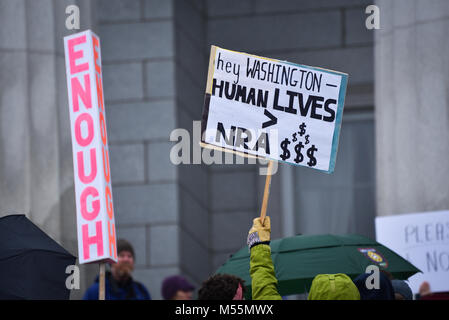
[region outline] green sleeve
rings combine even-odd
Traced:
[[[277,290],[277,280],[275,276],[274,266],[271,257],[271,249],[269,245],[264,244],[260,244],[251,248],[250,261],[250,274],[252,281],[252,299],[255,300],[283,300],[282,299]]]

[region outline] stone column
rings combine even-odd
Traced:
[[[377,205],[377,215],[381,216],[405,213],[449,209],[449,164],[449,43],[446,38],[449,31],[449,2],[441,0],[391,1],[376,1],[380,9],[380,30],[375,31],[375,100],[376,132]]]
[[[29,171],[30,151],[29,147],[30,139],[28,123],[29,115],[27,52],[26,24],[24,22],[26,18],[24,1],[4,1],[0,2],[0,112],[0,216],[12,213],[24,213],[30,211],[30,176]]]
[[[75,209],[72,153],[63,42],[64,35],[94,27],[93,10],[91,2],[87,0],[69,0],[63,1],[41,0],[0,0],[0,199],[0,216],[16,213],[25,214],[46,233],[73,254],[77,256],[76,217]],[[66,17],[65,8],[71,4],[77,4],[80,9],[80,30],[67,31],[65,24]],[[91,280],[83,277],[83,287]],[[75,294],[81,295],[81,290]]]

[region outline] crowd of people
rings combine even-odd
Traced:
[[[387,272],[379,272],[379,285],[374,288],[366,285],[369,274],[364,273],[352,280],[347,274],[317,274],[313,280],[307,296],[307,300],[413,300],[413,293],[406,281],[395,279]],[[248,234],[247,243],[250,253],[251,296],[253,300],[280,300],[284,298],[278,293],[274,266],[271,257],[270,241],[271,237],[271,225],[270,218],[268,215],[265,219],[257,218],[253,220],[253,224]],[[106,272],[105,281],[105,300],[151,300],[151,295],[145,286],[132,278],[132,272],[134,268],[135,254],[133,246],[126,240],[120,238],[117,242],[118,262],[111,265],[110,271]],[[198,291],[198,300],[245,300],[245,281],[237,276],[228,274],[216,274],[204,281]],[[194,298],[195,287],[185,278],[179,275],[174,275],[164,279],[161,288],[162,297],[166,300],[190,300]],[[426,300],[449,299],[449,294],[431,292],[429,283],[425,282],[420,286],[420,291],[416,298]],[[85,292],[84,300],[98,300],[99,283],[98,276],[93,285]]]
[[[151,296],[147,288],[141,283],[132,279],[132,271],[134,270],[135,254],[133,247],[126,239],[117,239],[117,249],[118,259],[117,263],[111,264],[111,270],[106,272],[105,277],[105,300],[151,300]],[[193,292],[195,287],[183,277],[178,275],[174,275],[164,279],[161,290],[163,299],[168,300],[189,300],[193,298]],[[99,292],[99,277],[97,277],[93,285],[88,288],[83,297],[84,300],[98,300]]]

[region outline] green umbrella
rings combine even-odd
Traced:
[[[388,271],[394,278],[404,280],[421,271],[406,260],[388,248],[375,241],[360,235],[299,235],[292,237],[284,238],[271,241],[272,259],[275,267],[276,277],[278,281],[278,292],[283,296],[308,292],[314,277],[318,274],[329,274],[344,273],[353,279],[366,271],[368,265],[377,265],[382,270]],[[216,273],[235,275],[245,280],[247,297],[251,296],[251,279],[249,273],[249,261],[250,257],[248,248],[246,246],[233,255],[218,269]]]

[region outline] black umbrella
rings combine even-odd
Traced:
[[[69,275],[65,273],[67,266],[75,264],[76,258],[68,252],[35,225],[24,215],[11,215],[0,218],[0,299],[68,299],[70,294],[70,290],[66,288],[66,279]]]

